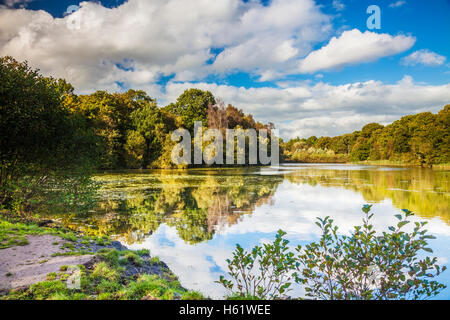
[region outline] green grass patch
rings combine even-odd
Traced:
[[[200,292],[185,290],[176,279],[176,276],[166,278],[155,275],[144,274],[136,278],[128,278],[123,275],[124,269],[120,264],[120,261],[124,260],[129,262],[130,258],[133,262],[136,257],[141,259],[137,253],[130,251],[118,251],[115,249],[101,249],[97,255],[99,261],[91,269],[87,269],[83,266],[79,266],[80,281],[80,289],[69,289],[66,284],[66,280],[71,275],[66,272],[70,269],[68,266],[62,266],[59,273],[51,273],[47,275],[46,281],[35,284],[24,290],[13,290],[8,294],[0,298],[4,300],[138,300],[142,299],[151,300],[170,300],[174,299],[195,300],[206,299]]]

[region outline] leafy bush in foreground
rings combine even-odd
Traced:
[[[233,293],[232,296],[235,300],[239,296],[261,298],[259,299],[279,298],[287,292],[294,278],[293,270],[296,262],[293,253],[288,251],[288,245],[289,241],[282,238],[286,233],[280,230],[277,234],[274,242],[260,246],[256,246],[249,252],[245,251],[239,244],[233,254],[233,260],[227,259],[228,264],[229,274],[235,281],[228,280],[221,276],[219,282],[226,288]]]
[[[290,287],[291,279],[304,286],[307,297],[314,299],[324,299],[328,300],[341,299],[375,300],[398,299],[425,299],[436,295],[446,286],[432,279],[446,269],[437,265],[437,258],[419,257],[424,252],[433,252],[428,246],[428,240],[435,238],[423,229],[427,222],[416,222],[412,232],[405,231],[404,227],[411,222],[407,219],[413,214],[408,210],[404,209],[402,214],[395,215],[399,221],[396,226],[389,227],[387,232],[377,233],[370,222],[373,216],[370,212],[371,206],[366,204],[362,209],[365,215],[362,226],[356,226],[349,236],[338,235],[338,227],[333,225],[333,221],[329,216],[316,222],[323,232],[319,241],[307,245],[303,249],[300,245],[295,249],[296,255],[287,248],[288,241],[283,238],[285,232],[279,231],[273,244],[264,245],[265,250],[257,245],[249,254],[238,245],[232,260],[228,260],[230,275],[233,280],[227,280],[221,277],[220,282],[236,296],[256,295],[261,298],[280,298]],[[254,263],[259,266],[254,269]],[[254,286],[248,286],[249,281]]]

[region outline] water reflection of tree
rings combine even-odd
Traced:
[[[450,223],[450,216],[448,196],[449,196],[449,172],[436,170],[417,168],[408,168],[404,170],[324,170],[315,168],[313,169],[299,170],[293,173],[286,174],[286,178],[293,183],[306,183],[313,186],[318,184],[322,186],[337,187],[342,187],[359,192],[367,202],[379,202],[389,198],[395,206],[400,209],[406,208],[425,218],[430,218],[438,216],[442,218],[446,223]]]
[[[128,244],[139,242],[157,230],[162,223],[175,228],[180,238],[191,244],[211,239],[214,233],[238,222],[242,215],[252,213],[254,208],[270,201],[278,184],[282,181],[282,177],[263,177],[255,175],[230,174],[226,175],[214,174],[191,175],[184,173],[178,174],[161,174],[151,181],[146,181],[145,177],[136,176],[135,179],[127,179],[127,183],[123,185],[123,180],[115,178],[102,192],[101,199],[95,209],[80,216],[64,214],[61,218],[65,224],[71,227],[80,229],[89,234],[117,236],[125,240]],[[119,185],[113,181],[122,181]],[[104,177],[106,182],[109,177]]]

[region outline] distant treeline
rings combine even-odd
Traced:
[[[282,144],[284,160],[288,161],[305,162],[335,162],[340,163],[350,162],[387,160],[393,162],[418,165],[428,165],[450,163],[450,105],[446,105],[443,109],[436,114],[428,112],[405,116],[389,125],[385,126],[375,123],[367,124],[359,131],[334,137],[319,137],[313,136],[306,139],[296,138]]]

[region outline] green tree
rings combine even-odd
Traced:
[[[159,156],[164,140],[164,136],[166,133],[166,127],[164,122],[163,113],[158,108],[155,101],[150,101],[133,112],[131,116],[135,130],[131,131],[133,134],[138,133],[143,139],[144,145],[142,157],[142,168],[145,168]]]
[[[194,121],[202,121],[203,126],[207,126],[207,114],[208,106],[216,103],[215,99],[211,92],[192,88],[194,89],[185,90],[178,98],[176,102],[168,105],[165,109],[176,116],[180,116],[182,120],[182,124],[184,127],[192,132],[194,125]]]
[[[38,196],[52,191],[60,191],[67,196],[83,189],[81,185],[89,183],[89,172],[95,162],[96,154],[94,134],[87,125],[86,120],[80,113],[72,112],[64,105],[64,101],[72,95],[73,87],[64,81],[44,77],[36,70],[31,69],[26,62],[21,63],[10,57],[2,57],[0,63],[0,204],[9,206],[16,205],[23,209],[30,205],[32,199],[37,200]]]

